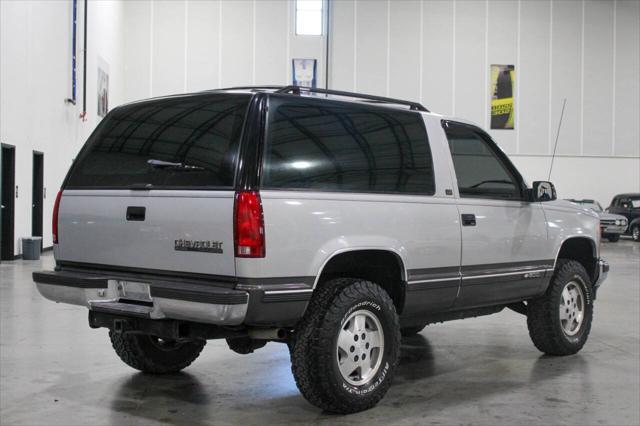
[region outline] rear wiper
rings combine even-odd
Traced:
[[[177,163],[160,160],[154,159],[149,159],[146,163],[155,168],[177,169],[180,170],[205,170],[203,167],[192,165],[181,163]]]

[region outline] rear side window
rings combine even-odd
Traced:
[[[68,189],[89,188],[119,188],[136,187],[161,188],[212,188],[233,186],[240,134],[250,96],[213,94],[191,97],[171,98],[125,106],[115,110],[108,115],[92,135],[73,166],[66,185]]]
[[[314,99],[281,99],[271,98],[262,184],[264,188],[331,191],[433,194],[435,189],[431,154],[423,119],[419,113],[381,108],[342,102],[330,102]]]

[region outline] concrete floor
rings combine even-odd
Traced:
[[[512,424],[640,425],[640,299],[640,244],[623,240],[604,244],[603,253],[613,268],[596,302],[594,324],[588,345],[576,356],[557,358],[541,356],[529,340],[524,317],[507,310],[492,316],[429,326],[419,336],[403,340],[401,365],[395,381],[385,399],[373,410],[348,416],[326,415],[306,402],[298,392],[290,372],[289,356],[285,345],[272,343],[253,354],[242,356],[229,351],[223,341],[210,341],[199,359],[182,373],[163,377],[140,374],[123,364],[113,352],[105,329],[93,330],[87,326],[87,312],[84,308],[55,304],[40,297],[31,281],[31,271],[54,266],[50,253],[39,262],[17,261],[0,264],[0,378],[0,424],[96,425],[117,424],[224,424],[303,423],[334,424]]]

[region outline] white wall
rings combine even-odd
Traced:
[[[31,235],[32,155],[34,150],[44,152],[44,184],[46,191],[43,216],[44,246],[51,246],[51,214],[56,194],[73,158],[97,123],[97,57],[102,57],[109,64],[110,92],[110,105],[116,105],[122,102],[124,90],[122,52],[123,34],[122,3],[108,1],[90,2],[88,10],[89,18],[87,65],[87,121],[80,121],[82,86],[82,2],[79,0],[78,51],[78,103],[74,106],[63,101],[71,96],[71,33],[72,7],[70,1],[0,1],[0,142],[15,146],[16,160],[16,182],[19,197],[15,200],[15,255],[21,252],[20,237]]]
[[[392,0],[335,0],[331,2],[330,87],[418,100],[434,111],[466,117],[487,128],[489,123],[489,67],[493,62],[517,65],[516,130],[489,131],[529,180],[546,179],[562,100],[568,98],[552,179],[562,197],[593,197],[606,205],[616,192],[640,191],[640,2],[632,0]],[[71,1],[63,0],[22,1],[0,1],[0,142],[16,146],[17,159],[16,250],[19,254],[19,238],[31,233],[31,179],[33,150],[45,152],[45,246],[51,244],[50,220],[54,196],[74,156],[97,123],[96,110],[97,56],[110,63],[110,107],[141,98],[239,85],[288,84],[291,80],[291,57],[318,58],[318,86],[324,86],[324,37],[294,35],[294,4],[292,0],[159,0],[89,1],[88,96],[88,121],[79,121],[80,107],[63,103],[70,94]],[[78,93],[81,97],[82,1],[79,1],[78,70]]]
[[[474,121],[487,130],[530,180],[546,180],[563,98],[567,101],[552,177],[561,197],[595,198],[607,205],[616,192],[640,192],[640,2],[632,0],[454,0],[432,1],[408,0],[340,0],[333,2],[330,72],[330,88],[359,91],[420,101],[432,111],[460,116]],[[490,81],[489,70],[491,64],[516,64],[516,130],[489,130]]]
[[[272,0],[131,0],[124,4],[126,42],[124,51],[126,82],[125,99],[130,100],[224,87],[268,84],[284,85],[291,83],[291,58],[318,58],[318,79],[319,85],[324,83],[324,37],[294,35],[294,1]]]

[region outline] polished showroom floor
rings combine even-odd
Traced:
[[[210,341],[200,358],[182,373],[163,377],[140,374],[123,364],[113,352],[105,329],[93,330],[87,326],[87,309],[52,303],[40,297],[30,279],[32,271],[53,266],[53,257],[47,253],[40,262],[18,261],[0,263],[0,421],[1,425],[205,424],[323,423],[330,424],[506,424],[638,425],[640,393],[640,245],[625,238],[618,243],[604,243],[603,254],[610,262],[612,270],[596,301],[594,326],[587,346],[576,356],[557,358],[542,356],[529,341],[524,317],[508,310],[492,316],[429,326],[419,336],[403,340],[401,364],[396,379],[385,399],[373,410],[349,416],[331,416],[309,405],[297,391],[291,374],[286,346],[272,342],[252,355],[238,355],[228,350],[224,341]]]

